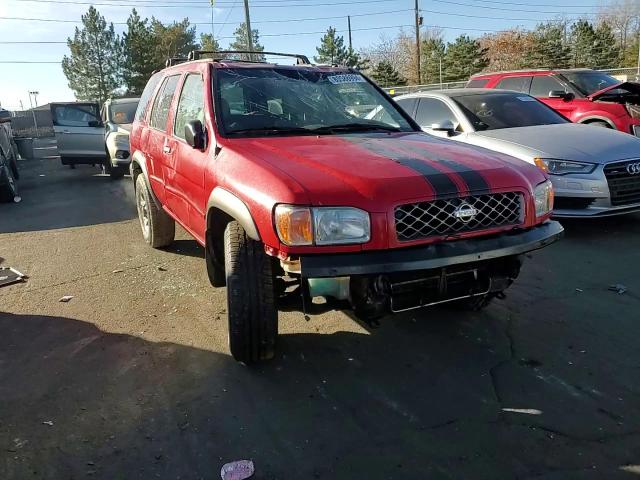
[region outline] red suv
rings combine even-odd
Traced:
[[[307,310],[313,297],[327,297],[350,302],[358,315],[367,318],[449,301],[470,308],[482,308],[492,297],[500,297],[519,273],[523,253],[551,244],[562,235],[562,226],[550,219],[553,197],[552,185],[542,171],[517,159],[422,134],[418,125],[369,79],[352,69],[310,65],[305,56],[296,56],[297,66],[222,59],[197,59],[202,52],[193,52],[189,60],[154,74],[142,95],[130,139],[136,200],[144,240],[153,247],[166,247],[173,241],[176,221],[204,247],[207,270],[212,285],[227,288],[230,351],[237,360],[248,363],[273,357],[278,330],[277,307],[293,297]]]
[[[620,130],[640,137],[640,84],[620,81],[604,73],[588,69],[570,69],[568,70],[536,70],[514,71],[473,75],[466,86],[476,88],[492,88],[518,91],[534,96],[575,123],[583,123]]]

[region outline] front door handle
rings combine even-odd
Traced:
[[[171,147],[169,145],[165,145],[163,148],[163,153],[166,154],[170,154],[171,152]]]

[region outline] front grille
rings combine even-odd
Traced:
[[[629,165],[636,165],[640,164],[640,160],[632,160],[625,162],[613,164],[605,166],[604,171],[608,184],[610,192],[611,202],[612,206],[622,206],[636,203],[640,203],[640,174],[631,174],[628,169]]]
[[[555,197],[554,204],[554,210],[572,210],[585,209],[589,208],[591,204],[595,202],[595,198],[566,197]]]
[[[411,241],[436,236],[450,235],[459,233],[485,230],[500,227],[520,224],[524,221],[523,199],[521,194],[516,192],[478,195],[461,198],[447,199],[401,205],[395,209],[396,234],[399,241]],[[460,218],[460,210],[469,210],[466,206],[474,207],[476,214],[471,218]]]

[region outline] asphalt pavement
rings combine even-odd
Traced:
[[[227,349],[225,290],[209,286],[201,247],[179,228],[176,244],[162,251],[144,245],[134,207],[131,178],[114,182],[89,165],[70,170],[52,159],[22,162],[21,204],[0,204],[0,262],[29,276],[25,283],[0,288],[0,479],[216,479],[224,462],[252,458],[256,467],[255,479],[633,479],[640,473],[640,215],[565,223],[566,239],[531,256],[507,297],[480,313],[463,313],[445,308],[427,309],[386,317],[376,329],[357,321],[348,312],[329,311],[306,318],[298,311],[281,312],[279,352],[274,361],[251,370],[234,362]],[[622,295],[607,289],[614,283],[627,287]]]

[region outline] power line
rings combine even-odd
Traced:
[[[211,9],[210,4],[195,4],[191,5],[187,4],[154,4],[150,5],[140,4],[142,2],[130,3],[106,3],[102,1],[97,2],[87,1],[55,0],[12,0],[15,1],[54,4],[83,5],[118,7],[157,8],[202,8]],[[359,4],[388,3],[389,0],[356,0],[354,1],[345,1],[329,3],[288,4],[262,4],[252,5],[252,8],[281,8],[302,7],[333,6]],[[272,1],[281,2],[285,0],[262,0],[263,2]],[[217,3],[216,6],[219,7],[224,3]],[[223,5],[232,5],[229,1]],[[296,1],[305,1],[303,0],[293,0]]]
[[[308,18],[291,18],[274,20],[252,21],[252,24],[283,23],[292,22],[300,22],[324,20],[341,19],[346,18],[346,15],[341,15],[337,16],[318,17]],[[81,20],[52,19],[44,18],[9,17],[4,16],[0,16],[0,20],[33,21],[58,23],[69,23],[82,24]],[[351,17],[374,16],[405,12],[414,10],[409,8],[410,9],[404,9],[380,12],[363,13],[355,14],[350,14]],[[233,9],[232,8],[228,10],[227,16],[223,22],[219,23],[214,23],[215,26],[223,27],[226,23]],[[210,22],[190,22],[191,25],[210,25]],[[127,22],[108,22],[117,25],[127,25]]]
[[[513,9],[502,7],[486,6],[453,1],[451,0],[432,0],[439,3],[443,3],[461,6],[470,7],[480,8],[494,10],[507,11],[520,12],[537,13],[554,14],[558,14],[560,15],[568,12],[558,11],[546,11],[540,10],[518,9]],[[594,12],[571,12],[572,15],[594,15]]]
[[[517,2],[508,2],[492,0],[475,0],[476,2],[485,3],[497,4],[502,5],[519,5],[523,6],[544,7],[569,8],[600,8],[604,5],[571,5],[545,4],[538,4],[526,2],[527,3]]]

